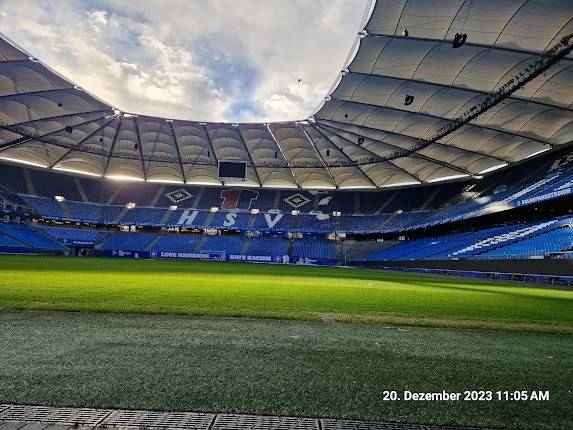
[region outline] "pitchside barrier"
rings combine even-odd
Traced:
[[[384,269],[396,270],[411,273],[419,273],[452,276],[470,277],[482,279],[509,280],[540,284],[541,283],[555,285],[566,285],[573,286],[573,276],[559,276],[545,275],[527,274],[507,273],[489,272],[467,271],[454,270],[415,268],[401,267],[384,267]]]
[[[147,251],[106,250],[94,251],[93,255],[98,256],[118,258],[147,259],[178,259],[195,260],[218,261],[250,262],[255,263],[290,264],[309,265],[336,265],[337,259],[313,258],[294,256],[288,256],[248,255],[228,254],[224,251],[188,252]]]
[[[6,254],[11,255],[19,254],[34,255],[40,254],[41,253],[37,250],[27,248],[13,247],[5,247],[3,246],[0,250],[0,255]],[[55,252],[42,252],[42,254],[47,255],[54,255],[59,254],[61,253]]]
[[[564,285],[573,285],[573,259],[502,259],[498,260],[444,260],[380,261],[356,262],[356,266],[388,269],[419,273],[428,273],[489,279],[495,279],[516,280],[537,283],[546,283]]]

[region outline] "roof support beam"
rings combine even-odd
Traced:
[[[289,161],[284,152],[278,141],[274,135],[269,125],[270,124],[265,124],[266,128],[268,131],[271,137],[275,143],[278,149],[281,153],[291,173],[293,181],[298,186],[296,187],[301,188],[300,184],[297,180],[296,176],[290,162]]]
[[[471,150],[446,143],[438,142],[433,142],[433,144],[447,148],[452,148],[469,153],[475,155],[479,155],[490,158],[494,159],[501,162],[508,162],[508,160],[497,157],[484,152],[479,151],[475,150]],[[393,131],[369,127],[363,125],[359,125],[347,123],[342,123],[343,124],[352,126],[361,127],[375,131],[381,132],[411,139],[417,139],[417,137],[407,135]],[[329,123],[341,124],[339,121],[328,120]],[[381,142],[388,145],[395,146],[385,142]],[[337,128],[333,126],[333,127],[343,131],[347,130]]]
[[[19,145],[26,143],[30,141],[36,140],[41,142],[58,146],[62,146],[62,144],[51,139],[48,137],[54,134],[59,133],[65,130],[68,126],[40,135],[35,136],[24,131],[20,130],[16,127],[16,131],[13,126],[8,126],[0,124],[0,129],[4,129],[13,133],[20,134],[22,137],[12,141],[7,142],[0,144],[0,152]],[[77,127],[100,120],[102,118],[96,118],[98,119],[93,119],[76,124],[72,125],[72,127]]]
[[[397,165],[391,160],[385,160],[380,156],[374,152],[366,148],[360,147],[364,150],[370,153],[375,157],[380,159],[382,163],[383,162],[389,163],[395,167],[399,170],[416,180],[423,182],[419,177]],[[356,144],[345,137],[336,132],[329,129],[334,127],[329,126],[329,128],[325,127],[322,123],[317,123],[318,126],[324,129],[353,144]],[[375,140],[366,136],[362,136],[350,131],[341,130],[353,135],[363,137],[366,139],[372,140],[378,142],[380,141]],[[384,142],[379,142],[384,144],[401,150],[401,148],[395,146]],[[334,128],[338,131],[339,129]]]
[[[400,83],[396,88],[395,92],[401,87],[410,83],[420,84],[432,87],[437,87],[437,89],[428,99],[432,98],[437,93],[442,90],[452,89],[468,93],[472,93],[477,96],[480,95],[489,96],[491,92],[466,88],[454,85],[443,85],[415,79],[409,79],[387,76],[388,75],[372,74],[368,74],[357,72],[350,72],[349,75],[356,75],[368,77],[370,76],[382,78],[391,80],[400,81]],[[532,103],[557,109],[569,110],[570,111],[573,109],[545,102],[533,100],[530,98],[525,98],[512,96],[506,99],[520,101],[524,103]],[[502,81],[500,81],[495,85],[497,86]],[[351,96],[349,101],[353,101]],[[387,107],[387,105],[383,105],[382,107]],[[571,64],[573,67],[573,60]],[[388,100],[392,97],[391,95]]]
[[[140,156],[141,161],[142,171],[144,178],[144,180],[147,180],[147,173],[144,159],[143,150],[143,145],[140,133],[138,121],[138,116],[134,116],[134,123],[136,131],[136,134],[137,144]]]
[[[171,120],[167,120],[169,128],[171,132],[172,138],[174,142],[174,145],[176,149],[177,155],[182,177],[184,183],[186,183],[186,178],[183,164],[180,151],[179,145],[172,122]]]
[[[413,155],[425,160],[459,172],[471,176],[475,176],[475,174],[456,166],[422,154],[416,153]],[[329,124],[319,124],[327,129],[332,128],[336,130],[363,137],[395,148],[399,151],[405,151],[405,149],[367,136],[363,136],[356,133],[328,125]],[[388,158],[379,156],[381,162],[385,161],[390,162],[394,165],[399,168],[396,164],[392,162],[393,160],[407,156],[408,154],[403,155],[394,155]],[[409,172],[401,168],[401,170],[418,180],[423,182],[420,178]],[[379,132],[386,132],[378,129],[374,129],[367,127],[362,127],[364,128]],[[345,138],[335,131],[329,130],[330,131],[342,138]]]
[[[238,125],[234,128],[236,128],[239,138],[244,147],[247,154],[252,167],[257,179],[259,186],[262,186],[262,181],[261,183],[260,177],[255,166],[255,164],[247,146],[241,133],[239,126]]]
[[[412,40],[427,42],[431,42],[439,44],[446,42],[450,42],[454,39],[447,39],[444,37],[443,39],[427,38],[422,37],[408,36],[407,39]],[[538,52],[526,50],[517,49],[513,48],[501,47],[496,46],[494,49],[507,52],[511,52],[524,54],[531,55],[537,55]],[[375,37],[395,39],[405,39],[405,37],[401,35],[397,35],[378,33],[368,33],[367,37]],[[463,46],[471,46],[475,47],[482,48],[486,50],[492,49],[492,46],[483,44],[473,43],[470,41],[466,41]]]
[[[79,116],[94,113],[113,112],[113,109],[102,109],[104,110],[87,111],[75,113],[68,113],[60,115],[53,116],[24,121],[16,123],[8,124],[11,126],[19,126],[23,125],[30,124],[37,122],[53,120],[62,118],[67,117]]]
[[[455,121],[452,119],[430,114],[413,111],[392,107],[374,105],[360,102],[352,102],[332,97],[332,100],[336,100],[348,103],[354,103],[373,108],[374,110],[379,109],[386,109],[413,115],[418,115],[443,121]],[[545,145],[554,146],[551,143],[535,138],[523,134],[501,129],[496,127],[472,123],[465,123],[469,127],[481,128],[510,136],[515,136],[540,143]],[[319,119],[330,121],[337,121],[330,119],[335,116],[333,115],[329,118],[319,117]],[[350,125],[364,126],[360,124],[348,123]],[[340,107],[335,113],[342,108]]]
[[[38,95],[47,93],[65,91],[69,90],[73,90],[76,89],[72,86],[68,87],[62,88],[54,88],[43,90],[32,91],[28,92],[24,92],[9,94],[5,94],[0,96],[0,99],[11,98],[20,97],[18,96]],[[0,65],[2,64],[0,61]]]
[[[298,127],[300,127],[301,130],[312,147],[315,151],[321,161],[321,162],[323,166],[326,170],[332,181],[334,185],[338,188],[338,184],[336,180],[319,151],[310,137],[304,129],[300,123],[296,123]]]
[[[76,144],[74,148],[71,148],[67,151],[48,167],[51,169],[67,156],[72,152],[77,150],[77,148],[78,148],[90,138],[95,135],[118,117],[118,115],[116,115],[92,132],[90,133]]]
[[[529,3],[529,0],[526,0],[520,5],[516,9],[509,19],[506,22],[493,43],[491,45],[492,48],[494,48],[498,49],[495,45],[498,41],[507,27],[522,8],[528,3]]]
[[[315,125],[314,124],[310,124],[311,128],[312,127],[329,142],[335,147],[339,150],[344,153],[344,151],[337,145],[327,136]],[[363,174],[369,181],[374,187],[378,188],[378,186],[374,181],[364,170],[362,166],[357,166],[357,168],[359,168]],[[377,154],[372,153],[371,154],[375,155]],[[369,151],[365,149],[366,151],[371,152]],[[346,156],[349,158],[351,157]]]
[[[209,131],[205,123],[201,123],[201,127],[202,126],[205,133],[206,138],[210,148],[211,153],[212,152],[214,160],[215,160],[215,165],[219,166],[218,165],[218,158],[213,146],[210,135],[209,136]]]
[[[118,124],[113,138],[111,147],[106,159],[105,166],[103,172],[103,174],[104,178],[106,176],[110,161],[111,158],[116,144],[117,138],[121,128],[123,120],[123,116],[121,116],[120,115]]]
[[[419,144],[409,152],[415,152],[428,146],[452,133],[471,122],[471,121],[511,96],[516,91],[556,64],[573,50],[573,33],[564,37],[548,51],[544,52],[527,68],[508,81],[497,91],[491,94],[481,103],[472,107],[461,115],[449,121],[439,129],[428,139],[418,138]]]

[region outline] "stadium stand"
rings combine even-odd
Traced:
[[[165,214],[167,210],[166,208],[142,208],[136,207],[126,211],[124,215],[119,219],[119,223],[128,225],[151,226],[157,226],[161,224],[161,220]]]
[[[549,168],[557,159],[538,172],[514,187],[497,185],[488,193],[496,179],[492,178],[485,183],[478,182],[472,191],[455,194],[460,188],[460,184],[452,184],[453,191],[444,185],[419,191],[359,192],[351,200],[346,191],[339,199],[335,193],[313,195],[307,192],[271,191],[252,193],[247,190],[237,190],[233,193],[218,189],[160,187],[151,184],[124,184],[113,193],[110,181],[76,180],[68,175],[44,172],[39,177],[33,169],[9,167],[7,171],[17,182],[14,186],[3,180],[4,195],[10,196],[35,210],[43,219],[64,220],[77,220],[91,223],[160,226],[176,226],[187,209],[197,209],[197,214],[185,217],[183,224],[192,227],[228,228],[237,230],[282,231],[295,231],[317,233],[339,231],[358,234],[408,231],[510,209],[573,194],[573,169],[570,162],[562,163],[558,169]],[[428,194],[455,197],[440,209],[419,210],[427,206]],[[278,195],[280,199],[279,210],[271,209],[269,213],[262,210],[252,218],[249,208],[263,196],[267,199],[263,207],[272,207]],[[32,189],[41,188],[43,196],[16,192],[25,188],[25,177],[29,177],[28,184]],[[370,209],[356,214],[356,201],[370,201]],[[400,203],[407,197],[411,210],[388,211],[388,207],[408,207]],[[53,196],[63,194],[65,202],[57,202]],[[335,206],[342,216],[337,219],[331,210]],[[209,215],[212,207],[222,208],[213,215]],[[293,220],[291,210],[299,210],[299,215]],[[126,210],[127,203],[135,203],[135,208]],[[383,212],[369,213],[375,206]],[[53,188],[49,180],[51,176],[55,178]],[[195,198],[188,195],[201,197],[194,206]],[[518,173],[525,169],[518,167]],[[184,201],[186,206],[178,207]],[[58,192],[66,188],[66,193]],[[384,202],[395,203],[388,206]]]
[[[150,251],[179,252],[192,252],[202,236],[194,234],[161,234],[148,250]]]
[[[41,231],[29,226],[22,224],[0,223],[0,234],[19,242],[25,246],[42,251],[63,251],[65,247]]]
[[[244,237],[240,236],[207,236],[201,247],[200,251],[205,252],[224,252],[228,254],[240,254],[243,245]]]
[[[75,242],[93,243],[94,253],[121,250],[144,252],[216,252],[338,261],[350,255],[368,262],[439,259],[554,258],[570,257],[573,186],[573,165],[570,95],[560,73],[543,73],[569,56],[572,37],[550,38],[543,53],[526,38],[515,49],[516,63],[509,68],[489,51],[480,64],[475,55],[455,74],[457,83],[437,81],[428,64],[447,62],[455,70],[461,50],[432,49],[411,64],[419,74],[418,96],[408,105],[395,90],[413,76],[398,69],[387,76],[374,65],[393,62],[392,50],[362,49],[377,40],[365,33],[358,53],[323,106],[309,120],[266,124],[203,123],[126,114],[84,92],[78,93],[72,83],[50,71],[5,38],[0,38],[0,72],[10,70],[12,59],[35,70],[33,75],[8,73],[7,93],[0,101],[3,137],[0,171],[1,246],[71,252]],[[246,178],[219,178],[217,171],[217,159],[248,160]],[[49,94],[55,78],[61,85],[57,99],[28,97],[26,87]],[[539,90],[523,99],[520,89],[533,78],[539,80]],[[404,51],[423,41],[396,37],[392,41]],[[23,108],[13,108],[12,96],[19,96]],[[505,109],[490,109],[509,99]],[[75,103],[61,103],[65,97],[74,97]],[[486,122],[477,117],[488,114]]]
[[[544,256],[554,252],[571,250],[573,246],[573,241],[571,233],[572,216],[559,219],[523,225],[515,225],[464,233],[406,241],[397,245],[366,256],[364,260],[399,260],[467,258],[471,259],[482,258],[529,258],[533,256]]]
[[[279,236],[262,236],[258,237],[251,238],[247,251],[247,254],[252,255],[258,255],[279,256],[288,255],[289,247],[289,241]]]
[[[67,228],[44,226],[41,229],[56,240],[62,243],[85,242],[90,242],[94,244],[102,242],[109,234],[109,232],[86,229]]]
[[[147,252],[224,252],[228,254],[240,254],[333,260],[340,256],[333,241],[325,239],[327,234],[342,233],[354,235],[355,244],[344,248],[361,247],[361,235],[401,234],[485,216],[490,213],[509,211],[548,200],[569,198],[573,181],[573,170],[568,156],[551,157],[531,174],[523,165],[469,186],[456,183],[417,190],[370,192],[324,192],[316,193],[294,190],[261,190],[252,193],[245,189],[230,191],[213,188],[185,187],[122,183],[120,187],[113,181],[78,178],[69,175],[11,166],[2,171],[2,196],[5,207],[30,208],[32,215],[45,220],[72,221],[95,226],[89,229],[53,227],[46,225],[39,234],[20,226],[15,236],[3,236],[1,244],[5,249],[14,246],[63,251],[68,247],[93,245],[99,251],[121,250]],[[469,225],[461,233],[432,235],[418,239],[399,241],[393,246],[371,242],[374,252],[365,255],[350,249],[350,255],[363,255],[359,259],[365,261],[381,261],[451,259],[547,258],[558,252],[565,259],[573,246],[568,218],[550,218],[540,222],[514,221],[518,224],[480,228]],[[179,234],[156,230],[162,227],[240,231],[241,236],[188,234]],[[110,232],[103,229],[120,225],[145,227],[153,230],[139,233]],[[443,208],[419,210],[428,207],[428,200],[439,196]],[[282,235],[288,233],[303,233],[305,238],[288,239]],[[242,235],[250,231],[271,233],[248,238]],[[405,211],[385,212],[390,207],[412,208]],[[54,195],[64,195],[65,201],[57,201]],[[515,187],[506,186],[507,181],[516,181]],[[128,208],[127,203],[135,203],[135,207]],[[365,212],[355,212],[360,208],[367,208]],[[297,215],[290,214],[294,210],[300,211]],[[30,189],[38,194],[29,194]]]
[[[293,242],[293,256],[305,258],[314,258],[335,259],[335,248],[333,242],[318,236],[313,237],[307,237],[300,239],[295,239]]]
[[[64,212],[60,203],[53,199],[48,198],[24,195],[19,196],[23,202],[31,207],[36,210],[38,214],[45,218],[50,219],[59,219],[63,220],[68,218]]]
[[[22,242],[18,241],[9,236],[8,236],[4,233],[0,233],[0,248],[4,247],[19,248],[17,247],[27,246]]]
[[[134,233],[121,232],[110,235],[106,240],[99,244],[99,248],[103,250],[113,250],[136,251],[141,251],[145,250],[148,244],[155,238],[156,234],[150,233]]]
[[[68,201],[66,203],[72,215],[72,219],[79,220],[89,223],[96,223],[100,222],[101,218],[101,206],[95,203],[84,203]]]

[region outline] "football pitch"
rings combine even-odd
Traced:
[[[573,333],[573,291],[528,287],[517,284],[508,285],[360,269],[254,264],[177,261],[47,257],[1,256],[0,261],[0,307],[18,309],[180,314],[214,316],[323,320],[431,326],[490,328]]]
[[[573,291],[356,269],[148,260],[3,256],[0,260],[0,403],[63,406],[196,411],[306,416],[535,430],[573,428],[571,409],[573,374]],[[382,400],[386,390],[425,392],[479,390],[504,391],[549,391],[549,401],[511,401],[411,402]]]

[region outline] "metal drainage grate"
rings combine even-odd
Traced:
[[[314,419],[304,418],[281,417],[267,416],[233,415],[218,415],[212,430],[277,430],[319,430],[318,421]]]
[[[489,428],[464,427],[454,426],[456,427],[448,426],[430,425],[426,425],[424,428],[428,430],[494,430]]]
[[[102,410],[83,408],[55,408],[39,406],[12,406],[0,413],[0,420],[19,421],[31,421],[53,423],[63,423],[95,425],[107,416],[112,410]]]
[[[386,423],[378,422],[345,421],[339,420],[322,419],[321,422],[323,430],[429,430],[426,426],[413,424]]]
[[[489,430],[487,429],[481,429],[456,427],[433,425],[407,424],[397,423],[371,422],[353,421],[341,420],[321,419],[322,430]]]
[[[101,424],[116,426],[158,427],[178,429],[196,429],[207,430],[214,418],[214,414],[208,414],[184,412],[160,412],[140,411],[118,410],[111,413]]]
[[[5,422],[0,420],[0,430],[17,430],[21,429],[29,424],[33,426],[36,423],[19,422],[15,422],[7,421]],[[41,430],[49,425],[47,424],[40,424],[44,427],[39,428],[41,429],[35,429],[37,430]]]

